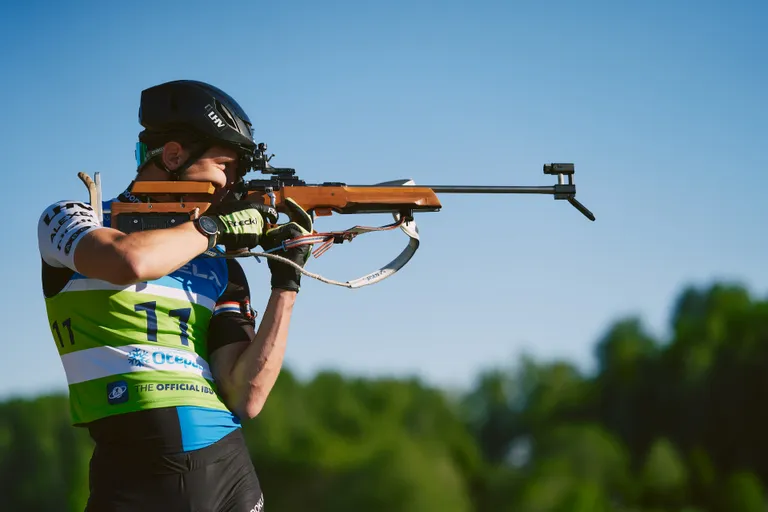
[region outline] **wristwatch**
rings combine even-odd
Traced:
[[[208,237],[208,250],[212,249],[216,245],[216,241],[219,234],[219,228],[215,220],[207,216],[202,216],[192,221],[199,232]]]

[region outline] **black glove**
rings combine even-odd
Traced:
[[[280,246],[286,240],[313,233],[313,224],[311,216],[293,200],[289,198],[284,201],[291,221],[266,231],[261,238],[260,244],[266,251]],[[281,289],[298,292],[300,287],[301,271],[290,265],[272,258],[267,258],[271,274],[271,289]],[[278,250],[271,253],[288,259],[303,268],[310,256],[312,245],[305,245],[284,250]]]
[[[229,201],[209,208],[203,216],[211,218],[216,224],[218,228],[218,232],[215,243],[224,245],[228,251],[245,248],[252,248],[258,246],[267,223],[273,224],[277,222],[277,212],[273,207],[254,201],[243,200],[239,201]]]

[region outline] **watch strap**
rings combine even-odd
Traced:
[[[193,223],[198,231],[202,234],[208,237],[208,245],[207,250],[211,250],[216,244],[218,232],[219,232],[218,225],[212,217],[207,217],[203,216],[193,220]],[[213,224],[217,225],[217,232],[211,232],[202,227],[200,220],[204,218],[211,220]]]

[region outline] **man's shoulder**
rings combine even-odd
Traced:
[[[64,266],[74,269],[73,254],[77,241],[89,232],[101,227],[101,221],[96,216],[94,209],[89,203],[77,200],[60,200],[48,205],[40,215],[37,229],[39,249],[44,261],[50,265],[58,267]]]
[[[49,204],[43,209],[40,216],[42,220],[47,216],[49,219],[61,212],[68,209],[82,209],[90,211],[94,211],[89,202],[85,201],[70,199],[62,199]]]

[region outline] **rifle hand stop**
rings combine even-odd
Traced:
[[[554,199],[559,200],[565,199],[591,221],[595,221],[595,217],[585,206],[575,199],[576,188],[573,180],[573,176],[575,172],[575,166],[571,163],[554,163],[550,164],[544,164],[543,169],[544,174],[553,175],[558,175],[558,183],[553,189]]]

